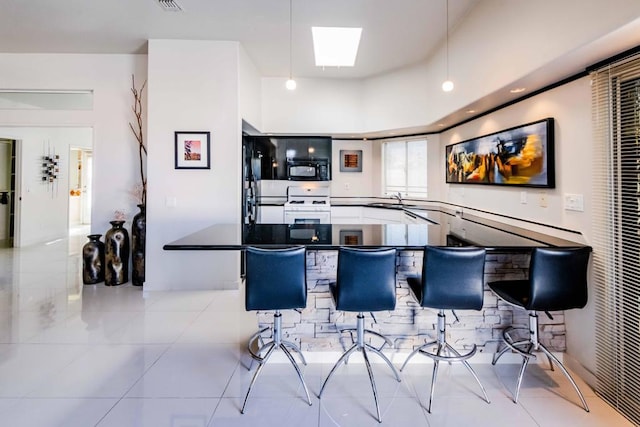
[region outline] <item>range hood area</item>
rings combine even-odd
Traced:
[[[244,135],[243,140],[243,149],[245,157],[245,181],[276,180],[294,180],[329,181],[331,177],[331,167],[332,141],[331,137],[299,136],[252,136]]]

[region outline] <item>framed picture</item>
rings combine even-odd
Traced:
[[[455,184],[476,184],[549,188],[555,188],[554,149],[554,118],[548,118],[462,142],[446,146],[445,168],[446,172],[446,183]]]
[[[197,132],[181,131],[175,133],[175,169],[210,169],[210,132]]]
[[[340,172],[362,172],[362,150],[340,150]]]
[[[339,230],[339,245],[363,245],[363,230]]]

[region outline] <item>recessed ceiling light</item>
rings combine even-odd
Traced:
[[[517,87],[519,88],[514,88],[510,90],[510,93],[520,93],[525,91],[527,89],[523,87]]]
[[[465,111],[469,114],[475,113],[477,111],[475,110],[472,109]]]
[[[446,125],[443,123],[439,123],[438,125],[439,127],[443,127]]]
[[[354,66],[362,30],[362,28],[332,27],[312,27],[312,33],[314,46],[315,62],[316,66],[341,66],[350,67]]]

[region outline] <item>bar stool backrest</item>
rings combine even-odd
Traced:
[[[529,310],[546,311],[564,310],[584,307],[587,302],[587,276],[589,259],[591,251],[591,247],[578,247],[574,248],[534,248],[531,257],[529,277],[530,285],[530,294],[524,308]]]
[[[424,251],[422,281],[422,298],[420,302],[422,307],[441,309],[469,309],[480,310],[483,304],[484,286],[484,269],[486,252],[484,248],[466,247],[437,247],[427,246]]]
[[[395,308],[396,298],[395,287],[396,283],[395,276],[396,249],[373,249],[339,248],[336,289],[336,310],[358,312],[364,312],[390,310]]]
[[[254,310],[279,310],[299,308],[304,308],[306,304],[307,289],[306,284],[306,247],[298,247],[282,249],[265,249],[250,247],[246,249],[246,284],[245,307],[247,311]]]

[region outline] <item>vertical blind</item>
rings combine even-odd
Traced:
[[[596,309],[596,337],[597,393],[635,423],[640,425],[640,325],[640,55],[633,55],[592,72],[592,117],[594,134],[593,189],[593,227],[594,267],[593,286]]]

